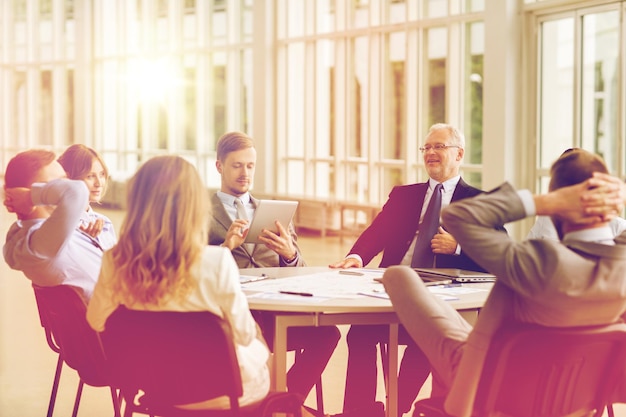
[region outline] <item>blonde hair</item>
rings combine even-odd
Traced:
[[[127,214],[122,226],[118,243],[107,255],[112,257],[114,268],[113,290],[123,304],[139,303],[160,305],[172,298],[182,299],[195,287],[190,271],[199,260],[203,249],[206,244],[209,209],[205,188],[197,171],[190,163],[178,156],[156,156],[143,164],[129,182],[127,193]]]

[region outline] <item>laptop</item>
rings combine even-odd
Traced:
[[[428,282],[447,281],[462,283],[494,282],[496,278],[495,275],[489,273],[453,268],[413,268],[420,276],[423,280]]]

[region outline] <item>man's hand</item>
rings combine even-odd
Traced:
[[[359,260],[355,258],[346,258],[342,260],[333,264],[327,265],[331,268],[338,268],[342,269],[353,268],[362,268],[363,266]]]
[[[440,254],[455,254],[458,243],[454,237],[440,226],[437,235],[436,233],[431,241],[431,248],[433,253]]]
[[[244,243],[246,237],[249,231],[248,220],[240,219],[235,219],[232,223],[228,230],[224,241],[222,245],[232,251],[234,249],[240,246]]]
[[[102,231],[104,224],[104,220],[101,218],[97,218],[86,226],[82,225],[79,226],[80,230],[84,232],[94,238],[96,238]]]
[[[31,191],[29,188],[19,187],[14,188],[4,188],[5,196],[4,204],[8,211],[12,213],[16,213],[21,216],[26,216],[33,212],[35,209],[31,196]]]
[[[561,188],[547,194],[534,196],[537,215],[555,215],[572,223],[581,224],[588,224],[610,220],[620,214],[624,207],[624,197],[626,190],[621,180],[605,174],[595,174],[593,177],[579,184]]]
[[[581,195],[582,203],[587,215],[600,215],[604,216],[606,220],[621,214],[624,208],[626,201],[626,183],[617,177],[602,173],[594,173],[594,176],[587,181],[589,190]]]
[[[271,230],[265,229],[262,230],[259,236],[259,240],[266,245],[266,247],[275,252],[284,259],[290,260],[296,257],[297,252],[292,242],[291,236],[278,220],[274,222],[278,230],[278,235]]]

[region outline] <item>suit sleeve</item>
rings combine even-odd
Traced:
[[[363,231],[351,249],[349,254],[358,254],[362,259],[363,265],[367,265],[376,256],[382,251],[395,247],[393,240],[407,240],[410,242],[414,235],[420,218],[411,219],[407,219],[403,211],[403,207],[410,203],[402,196],[402,187],[394,187],[390,193],[387,201],[380,212],[374,219],[368,228]],[[398,231],[398,225],[401,225],[402,230]],[[411,221],[415,221],[415,225],[410,224]],[[397,256],[401,258],[405,252]],[[407,243],[404,251],[409,247]],[[401,236],[403,232],[407,236]]]

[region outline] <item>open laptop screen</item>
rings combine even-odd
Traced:
[[[451,268],[416,268],[414,269],[424,281],[451,280],[454,282],[494,282],[496,277],[492,274],[482,272]]]

